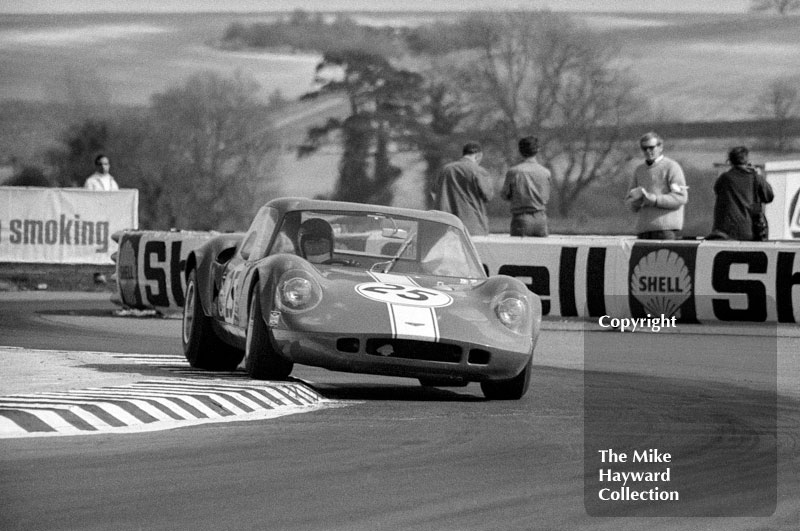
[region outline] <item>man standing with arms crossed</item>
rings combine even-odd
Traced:
[[[625,201],[633,212],[639,213],[635,231],[640,239],[658,239],[671,240],[680,239],[684,221],[684,207],[688,199],[688,190],[683,172],[679,164],[663,155],[663,141],[659,135],[652,131],[642,136],[639,143],[646,160],[635,169]]]

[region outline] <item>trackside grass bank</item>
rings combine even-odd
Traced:
[[[45,264],[0,262],[0,291],[66,291],[107,292],[112,293],[116,291],[116,285],[112,277],[115,271],[115,265],[57,264]],[[105,278],[105,283],[102,278],[95,278],[97,272]]]

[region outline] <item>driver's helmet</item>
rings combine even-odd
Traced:
[[[302,223],[298,231],[298,246],[301,256],[310,262],[318,264],[330,260],[333,256],[333,230],[330,224],[325,220],[318,218],[311,218]]]

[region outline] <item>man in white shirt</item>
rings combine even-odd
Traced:
[[[118,184],[109,172],[110,168],[109,158],[102,154],[95,157],[95,165],[96,169],[95,173],[88,177],[84,184],[84,188],[93,191],[115,191],[119,190]]]
[[[110,168],[110,162],[107,156],[101,154],[96,157],[94,161],[96,169],[95,173],[88,177],[83,185],[85,189],[93,191],[115,191],[119,190],[117,182],[109,172]],[[106,284],[107,280],[104,274],[100,272],[94,272],[93,279],[96,284]]]

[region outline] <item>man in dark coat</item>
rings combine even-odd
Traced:
[[[442,169],[436,182],[432,188],[435,209],[451,213],[459,217],[471,236],[489,234],[486,206],[493,195],[493,189],[488,171],[479,165],[483,155],[481,145],[476,142],[468,142],[463,146],[461,159],[445,165]]]
[[[731,165],[730,169],[720,175],[714,185],[714,191],[716,195],[714,210],[714,223],[712,231],[707,239],[725,239],[747,241],[753,241],[751,208],[755,201],[755,193],[762,203],[770,203],[774,198],[774,193],[768,182],[760,176],[754,167],[749,164],[749,150],[744,146],[739,146],[731,149],[728,155],[728,161]]]

